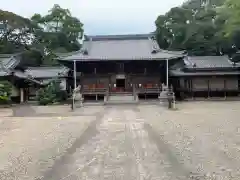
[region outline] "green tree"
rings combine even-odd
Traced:
[[[20,52],[27,48],[30,44],[32,40],[33,36],[33,32],[34,26],[30,20],[22,17],[13,13],[1,10],[0,11],[0,53],[9,53]]]
[[[224,31],[226,36],[229,37],[233,36],[236,32],[239,33],[240,29],[240,1],[238,0],[226,0],[224,4],[219,10],[219,14],[222,19],[225,19],[224,24]]]
[[[0,84],[0,104],[8,104],[11,100],[11,96],[10,98],[11,94],[12,87],[11,83],[10,83],[7,81],[1,81]]]
[[[68,52],[75,51],[80,49],[80,45],[79,41],[83,35],[83,25],[77,17],[73,17],[68,9],[63,9],[58,5],[54,5],[47,15],[43,16],[39,14],[35,14],[31,19],[34,24],[38,27],[35,32],[36,38],[32,45],[36,46],[39,49],[45,54],[45,63],[54,63],[49,61],[53,59],[55,52]]]
[[[180,7],[173,8],[168,12],[164,15],[160,15],[155,22],[156,26],[156,30],[157,38],[159,44],[161,48],[165,49],[176,50],[181,50],[186,49],[189,54],[198,55],[214,55],[221,54],[225,44],[226,46],[226,40],[223,35],[222,30],[224,21],[218,20],[217,17],[218,16],[217,9],[223,2],[224,0],[217,1],[211,0],[190,0],[185,3]]]

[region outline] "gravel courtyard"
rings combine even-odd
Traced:
[[[178,110],[174,111],[168,110],[158,105],[96,106],[83,107],[74,112],[70,112],[68,106],[32,107],[23,107],[11,110],[0,110],[0,180],[192,180],[240,180],[240,102],[189,102],[177,104]]]

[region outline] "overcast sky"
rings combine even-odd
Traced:
[[[46,14],[49,9],[55,4],[59,4],[62,8],[68,8],[74,16],[78,17],[84,25],[85,34],[89,35],[110,34],[147,33],[155,30],[154,22],[159,14],[163,14],[173,7],[181,5],[185,0],[41,0],[37,1],[29,0],[1,0],[0,8],[4,10],[10,11],[25,17],[30,17],[35,13]]]

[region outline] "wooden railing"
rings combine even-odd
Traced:
[[[148,88],[145,87],[141,88],[137,88],[136,91],[138,93],[160,93],[161,92],[161,88],[159,87],[154,87]]]
[[[85,94],[106,94],[107,92],[107,88],[82,88],[82,93]]]
[[[238,91],[238,89],[236,88],[226,88],[228,87],[224,88],[211,88],[213,87],[209,88],[205,87],[207,88],[191,88],[181,87],[177,87],[176,90],[179,91]]]

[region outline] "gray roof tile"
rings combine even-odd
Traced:
[[[158,60],[165,59],[171,59],[179,57],[184,57],[183,52],[176,52],[161,50],[155,41],[151,39],[151,35],[121,35],[117,36],[92,36],[89,41],[84,41],[82,51],[75,53],[66,57],[60,57],[60,60],[79,60],[83,61],[100,60],[149,60],[154,59]],[[152,53],[154,49],[158,52]],[[84,54],[84,51],[87,51],[87,54]]]
[[[215,75],[236,75],[240,74],[240,72],[238,69],[239,65],[233,66],[233,64],[227,56],[191,56],[189,57],[185,57],[184,60],[184,64],[179,63],[174,65],[170,69],[170,75],[175,76],[193,76],[198,75],[202,76]]]
[[[12,69],[13,69],[18,65],[20,61],[16,56],[17,55],[9,54],[0,54],[0,76],[7,76],[11,74]]]
[[[220,68],[224,68],[233,67],[233,65],[228,56],[188,56],[190,57],[185,57],[184,62],[185,60],[186,68]]]
[[[69,69],[65,67],[29,67],[29,68],[25,70],[24,74],[25,74],[34,78],[44,78],[61,77],[66,77],[68,73]]]
[[[5,71],[1,69],[0,70],[0,76],[3,77],[1,76],[6,76],[10,75],[10,73]]]
[[[102,35],[90,36],[86,36],[87,39],[90,39],[94,41],[115,40],[132,40],[145,39],[149,39],[147,38],[152,37],[155,35],[150,33],[148,34],[131,34],[115,35]]]
[[[44,84],[42,82],[37,80],[32,77],[27,75],[26,73],[19,71],[14,71],[14,75],[19,78],[21,79],[25,79],[31,82],[39,84]]]

